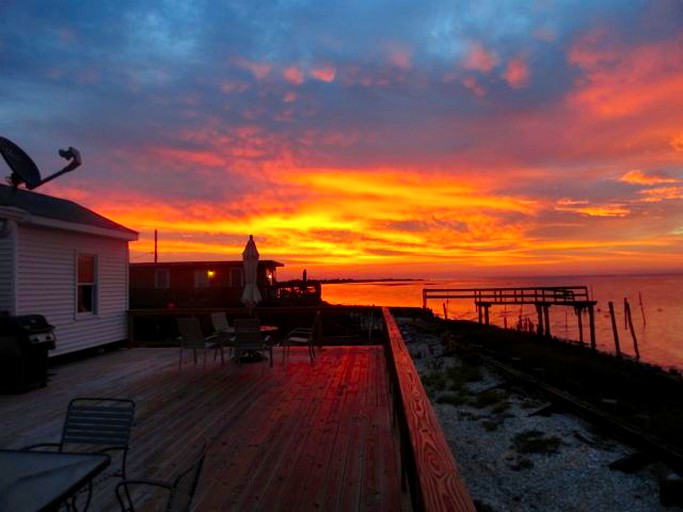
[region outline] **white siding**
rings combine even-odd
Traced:
[[[52,356],[81,350],[123,340],[127,337],[128,271],[128,247],[126,241],[64,231],[25,226],[20,226],[18,234],[17,309],[16,314],[44,314],[47,321],[56,327],[57,349],[50,352]],[[97,287],[97,315],[76,315],[76,255],[80,253],[97,255],[98,280]]]
[[[14,300],[13,280],[14,270],[14,232],[12,231],[5,237],[0,239],[0,312],[6,312],[13,314]]]

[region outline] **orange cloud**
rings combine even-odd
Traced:
[[[674,183],[682,181],[677,179],[668,177],[649,174],[643,172],[639,170],[633,170],[627,172],[619,178],[619,181],[632,184],[643,185],[656,185]]]
[[[503,76],[510,86],[514,88],[520,88],[528,85],[530,74],[527,62],[520,58],[509,60],[504,73]]]
[[[556,211],[563,211],[575,213],[591,217],[624,217],[629,215],[630,211],[624,204],[591,205],[588,201],[579,201],[568,199],[563,199],[558,201],[555,207]]]
[[[253,76],[259,80],[265,79],[270,73],[272,69],[272,65],[268,63],[251,61],[241,57],[235,58],[235,64],[238,66],[248,70],[253,74]]]
[[[332,66],[327,65],[317,67],[311,70],[311,76],[317,80],[325,82],[330,83],[334,81],[336,76],[336,69]]]
[[[429,209],[438,209],[446,206],[450,211],[475,207],[496,210],[507,210],[532,215],[536,209],[536,202],[529,200],[493,195],[489,196],[470,185],[462,183],[460,179],[454,179],[447,176],[426,177],[418,173],[413,174],[404,171],[398,176],[391,170],[368,173],[340,172],[332,170],[328,171],[319,169],[312,173],[292,179],[327,194],[331,193],[346,195],[352,194],[358,197],[369,197],[374,201],[378,198],[387,198],[392,209],[419,205]]]
[[[481,43],[474,42],[470,44],[468,53],[465,58],[463,63],[464,69],[479,71],[485,74],[490,73],[499,62],[499,58],[494,52],[486,50]]]
[[[677,152],[683,152],[683,133],[680,133],[672,138],[670,142],[670,146]]]
[[[659,187],[640,191],[640,194],[646,196],[643,202],[658,202],[666,200],[679,200],[683,199],[683,187]]]
[[[390,61],[396,66],[404,70],[410,69],[412,65],[411,60],[411,56],[409,52],[405,50],[395,49],[397,50],[392,51],[390,57]]]
[[[442,171],[391,167],[376,169],[301,168],[280,163],[240,168],[239,173],[251,181],[247,192],[233,186],[221,196],[218,188],[215,197],[176,196],[174,200],[160,201],[129,190],[98,197],[87,189],[60,192],[141,233],[139,241],[131,244],[131,261],[151,260],[154,229],[158,230],[160,257],[164,261],[198,259],[239,259],[247,234],[255,233],[263,257],[285,262],[281,278],[289,272],[300,273],[302,268],[341,275],[360,275],[362,267],[377,275],[408,275],[420,265],[432,272],[460,267],[540,269],[544,266],[591,264],[591,271],[608,260],[617,265],[642,260],[643,254],[653,255],[672,250],[680,241],[675,236],[642,238],[637,215],[629,215],[628,203],[609,202],[605,204],[565,199],[554,205],[500,192],[497,187],[505,186],[499,178],[481,170],[464,178]],[[655,184],[641,198],[640,204],[677,193]],[[268,144],[257,128],[244,126],[236,137]],[[202,159],[202,153],[173,150],[163,154],[166,158]],[[645,178],[634,172],[627,179],[640,182]],[[552,211],[569,213],[575,221]],[[164,162],[156,152],[153,160]],[[629,233],[634,233],[634,241],[628,241]],[[550,228],[548,220],[556,216]],[[677,228],[668,226],[669,233]]]
[[[162,159],[180,162],[191,163],[209,167],[214,167],[224,165],[226,161],[221,156],[209,151],[193,151],[170,148],[161,148],[161,147],[154,150],[159,156]]]
[[[289,91],[284,95],[283,100],[286,103],[291,103],[297,100],[298,99],[298,95],[294,92],[293,91]]]
[[[611,118],[642,113],[657,108],[666,108],[680,103],[681,91],[683,87],[683,55],[680,50],[683,43],[683,34],[671,40],[632,47],[619,41],[603,28],[589,33],[579,40],[570,51],[568,57],[569,61],[584,73],[577,83],[579,89],[570,97],[570,103],[577,107],[583,107],[605,118]]]
[[[283,71],[283,76],[285,79],[287,81],[294,84],[299,85],[303,84],[305,80],[303,73],[299,67],[293,66],[287,66]]]

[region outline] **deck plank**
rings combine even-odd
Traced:
[[[276,351],[273,369],[266,364],[215,364],[210,353],[206,368],[187,358],[179,372],[177,348],[138,348],[105,353],[92,358],[55,367],[47,387],[17,395],[0,395],[0,447],[17,448],[33,443],[58,440],[67,403],[75,395],[132,398],[137,406],[128,467],[129,477],[169,479],[195,453],[206,438],[211,442],[197,495],[195,510],[404,510],[397,463],[383,347],[326,347],[312,365],[305,349],[293,351],[285,365]],[[97,490],[93,510],[117,510],[112,482]],[[143,510],[159,501],[159,496],[138,490],[133,494]]]

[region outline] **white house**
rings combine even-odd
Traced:
[[[12,315],[43,314],[49,323],[56,327],[57,345],[49,356],[59,355],[122,341],[127,338],[127,317],[129,286],[128,276],[129,254],[128,243],[137,239],[137,233],[73,202],[0,184],[0,311]]]

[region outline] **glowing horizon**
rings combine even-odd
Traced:
[[[0,24],[2,118],[0,134],[23,146],[46,175],[57,168],[56,148],[73,145],[82,152],[84,163],[80,170],[41,187],[40,192],[73,200],[140,233],[140,240],[130,244],[132,262],[153,261],[154,229],[159,231],[159,261],[239,259],[249,234],[253,234],[263,258],[283,262],[280,278],[297,278],[305,268],[311,278],[358,277],[444,277],[464,275],[683,271],[683,31],[683,7],[675,0],[538,3],[429,1],[420,5],[373,0],[352,8],[332,3],[278,2],[269,9],[244,2],[181,6],[161,0],[144,3],[123,0],[115,10],[100,6],[10,4]]]

